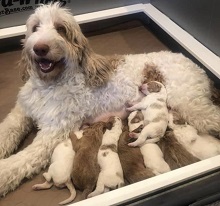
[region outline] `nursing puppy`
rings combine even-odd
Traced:
[[[157,142],[164,134],[166,130],[168,122],[168,111],[166,102],[167,96],[166,87],[165,89],[164,85],[159,82],[155,81],[151,81],[150,83],[144,84],[140,87],[140,89],[146,96],[138,103],[126,109],[129,111],[141,110],[144,116],[144,127],[140,134],[139,135],[134,132],[133,132],[129,135],[134,138],[137,138],[137,140],[131,143],[129,143],[129,146],[139,146],[146,142],[147,143]]]
[[[96,188],[93,192],[88,195],[88,197],[92,197],[101,194],[110,190],[111,189],[115,189],[123,186],[124,184],[123,172],[119,157],[117,152],[118,150],[118,141],[120,136],[122,132],[122,127],[123,127],[121,119],[118,117],[111,117],[109,120],[110,126],[106,131],[103,136],[101,147],[99,148],[98,157],[98,162],[100,166],[101,170],[99,174],[97,183]]]
[[[75,151],[75,155],[73,165],[72,175],[72,180],[74,184],[79,190],[83,191],[82,195],[82,199],[86,199],[89,193],[91,193],[94,189],[95,188],[98,177],[100,170],[100,168],[97,161],[97,156],[100,145],[101,146],[103,134],[105,132],[106,128],[106,123],[100,122],[98,122],[88,127],[83,130],[80,137],[80,133],[76,135],[73,131],[70,135],[70,138],[72,142],[74,151]]]
[[[69,190],[71,194],[69,198],[59,203],[61,205],[69,203],[74,200],[75,196],[76,196],[76,192],[71,180],[71,175],[73,163],[73,158],[74,160],[75,153],[73,149],[72,144],[70,139],[66,139],[68,140],[65,140],[59,144],[57,146],[54,150],[51,160],[51,164],[48,170],[48,172],[44,173],[43,174],[43,175],[46,180],[47,181],[41,184],[37,184],[32,187],[34,190],[38,190],[47,189],[51,188],[53,184],[58,187],[61,187],[66,186]]]
[[[186,123],[184,124],[176,124],[173,122],[177,119],[176,114],[171,112],[169,115],[169,125],[173,130],[173,132],[176,138],[179,142],[181,144],[185,147],[187,151],[191,153],[194,156],[201,160],[203,160],[220,154],[220,141],[212,136],[208,134],[199,134],[197,130],[192,126]]]
[[[143,157],[140,151],[140,147],[129,147],[128,144],[130,141],[128,126],[124,126],[123,131],[119,139],[118,152],[124,174],[124,177],[129,184],[134,183],[155,176],[151,169],[147,167],[145,167]]]
[[[140,149],[141,153],[143,156],[145,166],[151,169],[154,174],[157,175],[170,171],[170,167],[169,166],[165,161],[163,157],[163,154],[159,147],[156,143],[147,143],[145,144],[140,146]],[[140,134],[143,128],[144,114],[143,116],[142,111],[134,111],[129,115],[128,120],[129,130],[130,132]]]
[[[164,137],[157,143],[163,153],[164,159],[168,164],[172,171],[173,170],[182,167],[186,166],[199,161],[199,159],[194,156],[185,149],[178,141],[175,136],[174,132],[170,129],[170,131],[166,131]]]

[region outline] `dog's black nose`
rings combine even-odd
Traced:
[[[33,48],[34,51],[36,55],[41,56],[46,56],[49,51],[49,46],[45,44],[41,44],[37,43],[39,44],[35,44]]]

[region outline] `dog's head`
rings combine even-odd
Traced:
[[[58,2],[53,4],[42,5],[35,10],[35,13],[30,16],[26,23],[27,29],[26,36],[23,42],[24,47],[22,55],[22,59],[20,65],[27,71],[28,75],[33,75],[45,81],[57,79],[61,74],[67,70],[69,71],[68,75],[75,72],[81,72],[85,75],[85,79],[88,84],[94,86],[100,86],[109,76],[109,66],[107,61],[102,57],[94,53],[89,46],[87,39],[83,35],[79,26],[68,9],[61,8]]]

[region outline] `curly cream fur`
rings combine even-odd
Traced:
[[[104,113],[118,111],[124,108],[125,103],[137,96],[138,88],[143,82],[147,76],[146,70],[146,65],[155,65],[155,72],[163,76],[168,96],[167,103],[172,109],[176,109],[184,118],[200,132],[207,133],[211,131],[220,132],[220,108],[212,104],[210,82],[205,72],[192,62],[181,54],[176,54],[169,52],[161,52],[145,54],[129,55],[123,56],[123,61],[119,62],[116,69],[108,59],[94,53],[90,47],[71,13],[66,9],[60,8],[58,3],[38,7],[28,20],[26,37],[24,41],[23,58],[22,63],[27,70],[29,78],[19,93],[16,106],[0,126],[0,158],[8,157],[17,146],[21,140],[31,129],[32,120],[36,123],[40,130],[32,144],[20,152],[0,161],[0,195],[3,195],[17,187],[25,177],[29,178],[47,166],[53,149],[59,142],[68,137],[70,130],[77,130],[86,116],[95,117]],[[59,62],[50,73],[41,72],[35,60],[39,58],[33,50],[34,46],[39,43],[47,45],[50,49],[44,58],[51,59],[55,62]],[[57,29],[57,25],[61,25],[64,33]]]

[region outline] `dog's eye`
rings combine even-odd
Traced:
[[[65,35],[66,34],[66,30],[64,26],[60,25],[59,26],[58,25],[56,29],[59,34],[64,34]]]
[[[36,32],[38,27],[40,26],[38,25],[36,25],[32,28],[32,32]]]

